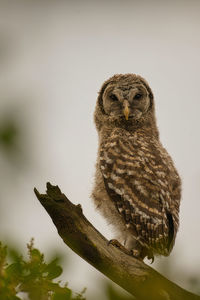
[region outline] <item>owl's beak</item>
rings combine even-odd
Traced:
[[[123,105],[124,109],[123,110],[124,116],[125,114],[125,119],[128,120],[129,115],[130,111],[129,108],[129,104],[127,100],[124,100]]]

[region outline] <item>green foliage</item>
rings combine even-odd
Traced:
[[[61,286],[60,282],[54,282],[54,279],[61,275],[62,269],[58,264],[58,259],[53,259],[48,265],[44,260],[44,255],[37,249],[33,248],[33,239],[27,246],[28,250],[28,259],[24,260],[22,256],[15,251],[10,252],[11,263],[7,264],[9,259],[7,247],[0,244],[0,300],[18,300],[24,298],[20,298],[23,293],[27,295],[30,300],[82,300],[86,299],[83,296],[84,290],[82,293],[74,295],[72,291],[67,287],[67,284]]]
[[[11,121],[8,121],[3,124],[1,124],[0,131],[0,145],[6,149],[6,150],[10,150],[13,148],[15,148],[16,141],[16,137],[17,139],[19,133],[18,130],[18,129],[15,123]]]

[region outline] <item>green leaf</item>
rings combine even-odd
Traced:
[[[6,268],[6,272],[9,277],[21,277],[22,269],[22,268],[21,264],[17,262],[18,263],[14,263],[10,265]]]
[[[53,300],[71,300],[72,293],[71,290],[67,289],[65,289],[67,290],[63,292],[65,293],[55,293],[53,297]]]
[[[34,248],[35,249],[31,249],[30,252],[30,258],[31,260],[43,262],[43,254],[41,254],[39,250]]]
[[[54,268],[50,268],[52,269],[48,271],[47,279],[48,277],[48,279],[52,279],[56,278],[62,274],[62,268],[59,266],[54,266]]]
[[[57,265],[57,259],[55,259],[51,262],[45,267],[44,272],[48,274],[47,275],[46,277],[49,279],[53,279],[56,278],[62,274],[62,269],[61,267]]]

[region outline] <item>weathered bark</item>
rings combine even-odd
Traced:
[[[35,188],[34,190],[38,199],[50,216],[57,229],[59,234],[65,243],[76,253],[102,273],[127,291],[139,300],[187,300],[200,299],[200,296],[195,295],[183,289],[163,276],[153,269],[144,263],[126,254],[114,246],[108,244],[108,240],[98,232],[90,222],[83,216],[81,205],[75,205],[69,201],[65,195],[61,192],[58,186],[53,186],[49,183],[47,183],[47,190],[46,194],[40,194]]]

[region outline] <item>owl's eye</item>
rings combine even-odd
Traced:
[[[114,101],[118,101],[118,98],[113,94],[111,94],[110,96],[110,100],[111,99]]]
[[[142,98],[142,94],[138,93],[134,96],[134,99],[138,100]]]

